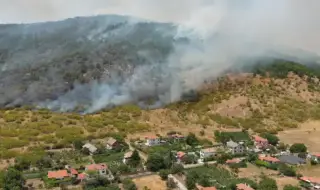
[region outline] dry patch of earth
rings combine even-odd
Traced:
[[[138,189],[139,190],[143,190],[145,186],[152,190],[167,190],[166,183],[165,181],[161,180],[160,176],[156,175],[153,175],[149,176],[133,179],[133,182],[137,185]]]
[[[299,128],[290,130],[286,130],[282,132],[281,131],[278,135],[281,141],[287,144],[302,143],[304,143],[308,148],[309,152],[314,153],[320,153],[320,121],[309,121],[300,125]]]
[[[316,177],[320,177],[320,166],[315,166],[308,165],[300,167],[297,169],[298,173],[300,173],[304,176]]]

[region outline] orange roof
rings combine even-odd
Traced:
[[[249,186],[245,184],[238,184],[236,185],[237,189],[238,190],[255,190]]]
[[[242,161],[238,158],[233,158],[235,159],[227,160],[226,163],[229,164],[234,163],[238,163]]]
[[[48,171],[48,178],[50,179],[54,178],[56,179],[60,179],[65,177],[69,177],[69,175],[67,171],[68,170],[61,170],[57,171]]]
[[[160,137],[153,135],[149,135],[151,136],[147,136],[144,138],[149,139],[158,139]]]
[[[255,141],[260,142],[268,142],[268,140],[259,136],[255,135],[254,138]]]
[[[318,153],[316,154],[313,155],[320,158],[320,153]]]
[[[320,184],[320,178],[312,177],[301,177],[300,180],[312,183],[319,184]]]
[[[78,174],[78,171],[72,168],[70,170],[71,174],[76,175]]]
[[[86,178],[86,174],[84,173],[82,173],[78,175],[77,179],[82,180],[84,180]]]
[[[177,157],[180,158],[181,158],[187,154],[181,151],[178,152],[177,153]]]
[[[214,187],[204,187],[198,184],[196,184],[196,188],[199,190],[218,190]]]
[[[259,156],[259,159],[263,161],[272,162],[280,162],[280,160],[276,158],[268,156]]]
[[[87,165],[86,168],[88,170],[94,171],[99,170],[107,169],[107,165],[103,163],[99,164],[95,164]]]

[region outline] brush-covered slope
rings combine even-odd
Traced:
[[[314,67],[309,67],[297,63],[287,62],[278,62],[271,64],[255,67],[253,73],[245,73],[231,74],[221,77],[215,81],[204,85],[197,98],[193,98],[192,101],[183,101],[172,104],[164,108],[152,110],[143,110],[133,105],[124,105],[108,110],[104,110],[98,113],[89,115],[80,115],[76,113],[56,113],[45,110],[34,110],[24,107],[14,109],[0,110],[0,121],[0,158],[9,158],[18,154],[41,150],[48,148],[56,148],[69,147],[75,140],[98,139],[104,138],[111,133],[130,137],[140,136],[144,133],[163,134],[169,131],[179,131],[184,133],[193,132],[198,134],[202,129],[204,137],[213,140],[213,131],[217,129],[239,128],[252,130],[258,133],[267,131],[275,133],[282,130],[298,127],[302,123],[308,120],[320,120],[320,92],[318,74],[319,70]]]
[[[74,88],[74,82],[82,84],[88,83],[94,80],[107,80],[112,77],[116,76],[118,81],[130,74],[134,68],[140,65],[163,62],[172,50],[174,41],[175,28],[172,24],[159,23],[155,23],[128,17],[110,15],[108,16],[102,16],[82,18],[75,18],[57,22],[25,24],[0,25],[0,106],[13,105],[22,105],[33,104],[47,100],[55,100],[61,95]]]

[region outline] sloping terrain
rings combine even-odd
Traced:
[[[288,129],[297,128],[308,120],[320,120],[320,108],[319,103],[320,99],[319,82],[313,75],[307,76],[305,72],[299,74],[290,72],[285,76],[278,77],[274,76],[282,69],[269,70],[265,76],[244,73],[227,75],[205,85],[196,98],[191,101],[183,101],[172,104],[164,108],[151,110],[143,110],[133,105],[124,105],[108,110],[104,110],[96,114],[82,115],[75,113],[57,113],[46,110],[36,110],[26,107],[2,110],[0,116],[0,122],[1,158],[9,158],[19,154],[53,148],[60,148],[69,147],[75,140],[100,139],[115,133],[119,135],[125,135],[129,138],[143,137],[143,134],[165,134],[170,131],[179,131],[185,134],[192,132],[214,141],[213,134],[215,129],[230,130],[249,129],[254,132],[259,133],[267,131],[274,133]],[[293,62],[291,66],[297,65]],[[273,77],[266,75],[274,75]]]
[[[157,23],[120,16],[108,15],[110,16],[103,16],[67,19],[63,21],[42,23],[14,25],[0,25],[0,106],[33,105],[48,100],[55,100],[62,95],[74,88],[76,84],[87,84],[94,81],[108,81],[120,83],[125,78],[130,75],[137,66],[164,62],[173,48],[173,44],[177,42],[173,39],[177,29],[172,24]],[[87,100],[89,95],[87,87],[76,92],[81,95],[76,98]]]

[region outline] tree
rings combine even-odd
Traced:
[[[90,150],[89,149],[85,147],[85,148],[82,149],[82,153],[85,155],[90,155]]]
[[[198,172],[192,171],[188,173],[186,179],[186,183],[187,189],[194,189],[195,187],[195,185],[199,177],[200,176],[196,173]]]
[[[163,156],[162,156],[159,154],[152,154],[148,157],[147,164],[146,162],[147,167],[150,171],[154,171],[155,172],[160,170],[161,169],[165,169],[165,165]]]
[[[247,160],[248,158],[248,162],[253,162],[257,160],[258,159],[258,155],[254,153],[249,153],[248,156]]]
[[[21,172],[12,167],[10,167],[5,173],[3,181],[4,182],[4,186],[3,189],[6,190],[20,190],[22,189],[25,182],[25,181],[23,177]]]
[[[163,169],[159,171],[159,176],[160,176],[162,180],[167,180],[169,173],[170,175],[170,170],[166,169]]]
[[[42,158],[36,162],[36,165],[39,169],[50,168],[52,167],[52,159],[47,157],[44,157]]]
[[[182,162],[186,164],[193,164],[197,162],[197,158],[193,155],[189,154],[191,155],[186,155],[182,158]]]
[[[82,150],[82,148],[84,144],[81,140],[77,140],[73,142],[73,145],[76,150]]]
[[[283,189],[284,190],[301,190],[301,188],[296,186],[290,185],[285,185]]]
[[[130,159],[128,163],[130,163],[128,164],[132,166],[135,167],[140,164],[141,159],[138,151],[136,150],[134,150]]]
[[[137,188],[134,182],[130,179],[124,179],[122,183],[123,185],[124,190],[137,190]]]
[[[226,153],[222,153],[222,154],[218,156],[217,162],[220,164],[224,164],[227,160],[232,158],[232,155]]]
[[[281,164],[279,167],[279,171],[286,176],[288,176],[292,177],[296,176],[296,172],[292,167],[288,166],[285,164]]]
[[[31,161],[26,159],[27,158],[20,157],[18,158],[16,158],[15,161],[15,165],[14,167],[18,170],[20,171],[29,169],[31,164]]]
[[[279,142],[278,149],[282,151],[286,151],[288,147],[287,145],[281,142],[280,144]]]
[[[278,144],[279,140],[279,138],[275,135],[269,133],[265,133],[261,135],[262,137],[267,139],[270,144],[275,146],[276,145]]]
[[[307,152],[307,147],[302,143],[297,143],[293,144],[290,148],[290,152],[293,153],[303,153]]]
[[[258,188],[258,190],[278,190],[278,188],[275,180],[271,178],[265,177],[263,177],[260,182]]]
[[[184,168],[181,164],[174,164],[171,169],[171,173],[174,174],[179,174],[183,172]]]
[[[187,137],[186,138],[186,143],[191,146],[194,146],[199,144],[199,140],[197,138],[194,133],[189,133]]]

